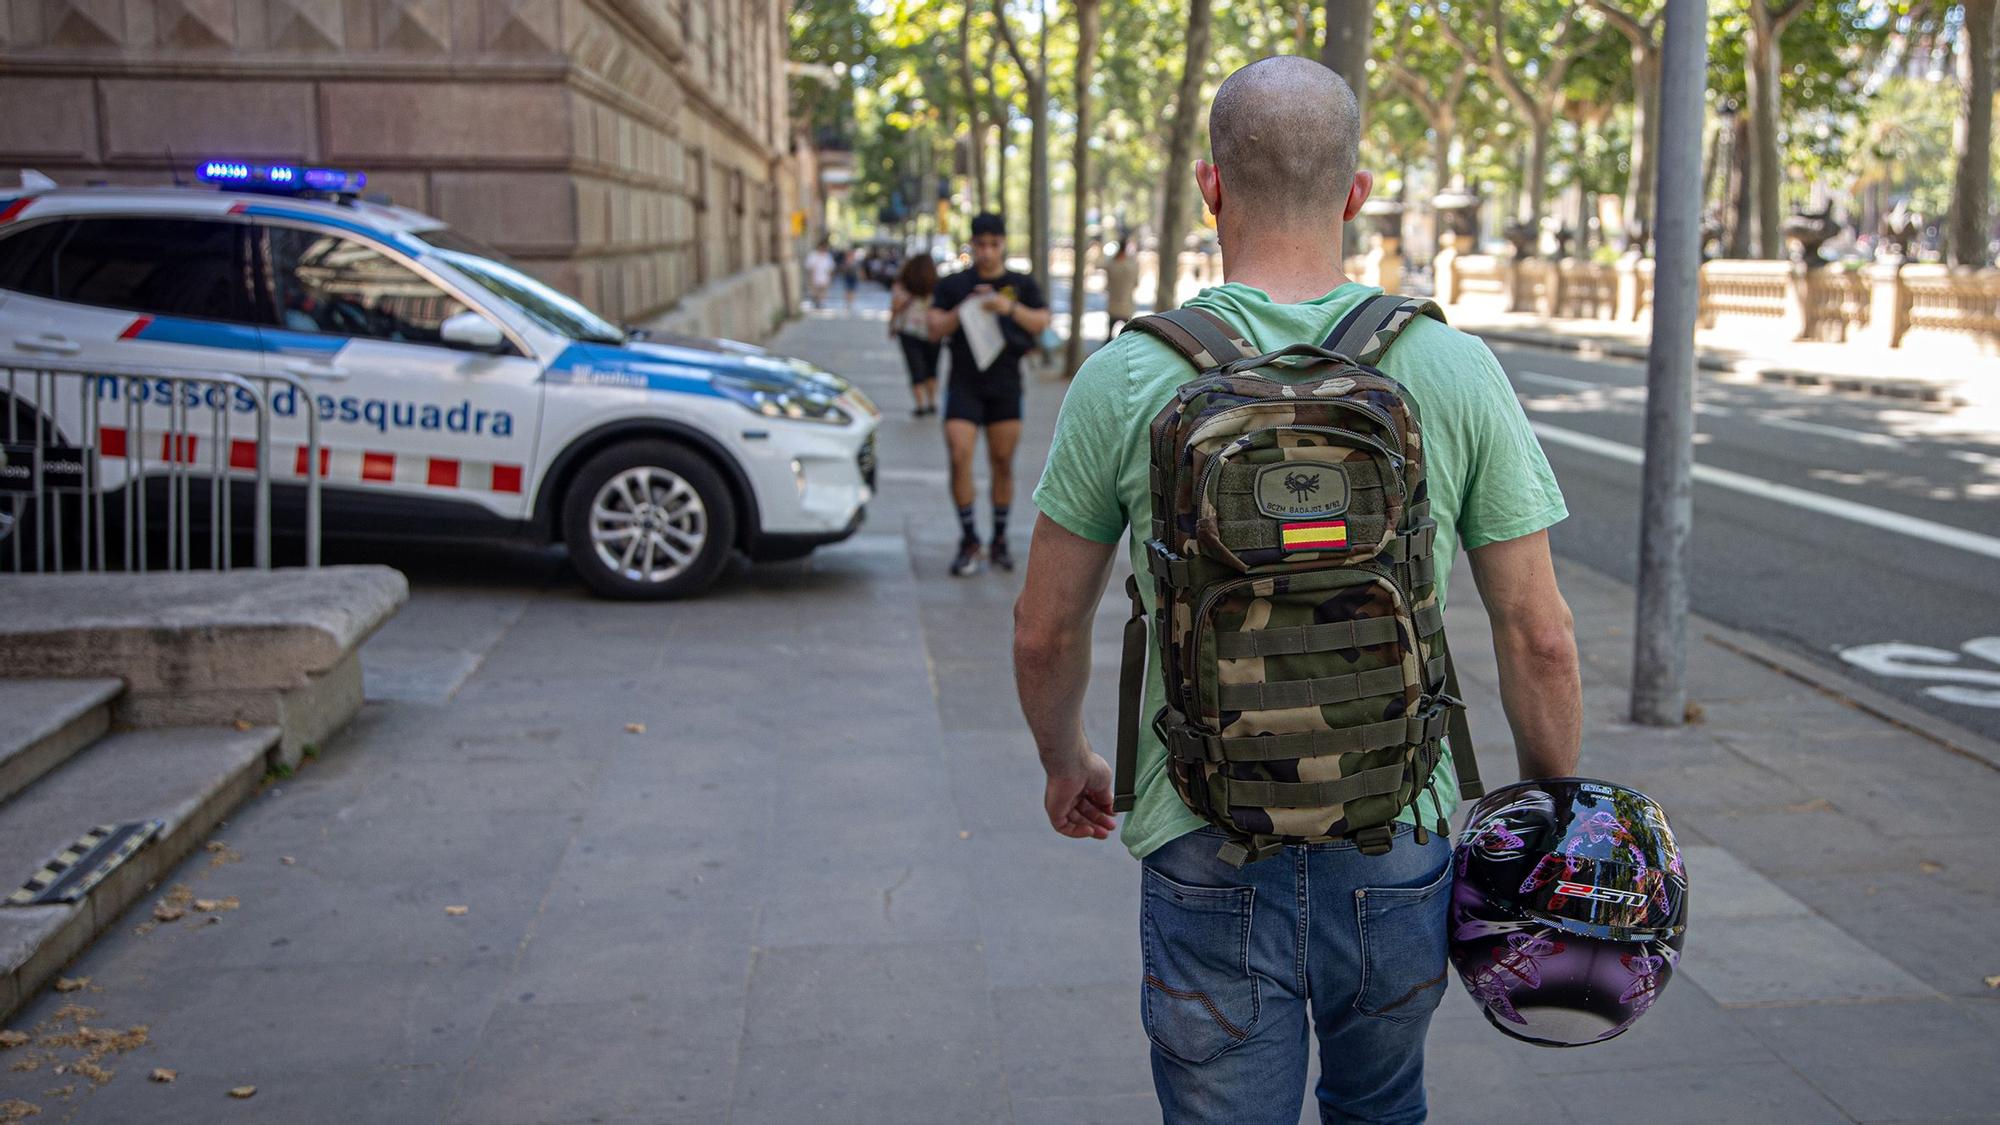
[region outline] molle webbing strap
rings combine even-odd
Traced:
[[[1145,610],[1135,575],[1127,577],[1126,590],[1131,601],[1132,612],[1125,626],[1120,683],[1120,708],[1117,733],[1113,812],[1128,812],[1134,807],[1135,799],[1139,711],[1142,704],[1147,642]]]
[[[1226,804],[1233,807],[1274,808],[1315,808],[1335,806],[1366,797],[1397,794],[1408,772],[1402,763],[1366,770],[1343,778],[1306,782],[1282,782],[1217,776],[1209,784],[1220,789]]]
[[[1218,632],[1214,635],[1217,659],[1238,659],[1336,651],[1392,643],[1398,639],[1398,625],[1395,616],[1381,615],[1312,625],[1269,628],[1244,631]]]
[[[1219,684],[1216,688],[1218,709],[1226,712],[1267,711],[1284,710],[1348,702],[1358,699],[1400,694],[1405,690],[1404,672],[1400,665],[1363,672],[1308,679],[1245,684]]]
[[[1213,523],[1218,539],[1236,550],[1252,550],[1260,548],[1276,548],[1282,545],[1281,523],[1261,515],[1257,518],[1225,520]],[[1345,517],[1346,540],[1350,544],[1373,544],[1381,540],[1388,525],[1385,519],[1379,515]]]
[[[1450,706],[1449,744],[1462,800],[1471,801],[1484,796],[1486,791],[1481,780],[1458,681],[1446,638],[1439,632],[1440,659],[1444,662],[1444,689],[1454,705]]]
[[[1199,370],[1206,371],[1240,359],[1258,354],[1255,349],[1219,317],[1200,309],[1182,308],[1168,310],[1133,320],[1126,328],[1142,331],[1159,338],[1177,351]]]
[[[1360,303],[1337,323],[1324,344],[1326,349],[1365,365],[1377,365],[1404,328],[1416,315],[1427,315],[1443,323],[1443,313],[1434,302],[1381,293]]]
[[[1233,737],[1211,735],[1186,726],[1171,728],[1166,739],[1167,750],[1179,759],[1195,761],[1248,763],[1320,757],[1433,742],[1444,734],[1449,721],[1443,709],[1424,715],[1331,730]]]
[[[1419,637],[1428,637],[1441,631],[1443,627],[1442,608],[1434,602],[1418,609],[1412,617]]]

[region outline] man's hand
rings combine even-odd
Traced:
[[[1102,757],[1086,748],[1075,772],[1049,772],[1045,790],[1045,808],[1052,827],[1060,834],[1079,839],[1106,839],[1117,829],[1117,821],[1112,809],[1113,776],[1110,766]]]

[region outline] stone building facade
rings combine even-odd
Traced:
[[[8,0],[0,6],[0,178],[31,167],[62,182],[169,183],[206,157],[310,162],[366,171],[369,191],[433,214],[487,242],[608,316],[753,339],[769,329],[797,293],[788,226],[800,183],[788,157],[785,0]]]

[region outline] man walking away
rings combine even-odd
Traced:
[[[822,240],[806,259],[805,264],[812,304],[816,308],[825,308],[826,296],[834,275],[835,263],[828,240]]]
[[[975,512],[973,461],[980,430],[985,430],[991,486],[992,518],[991,560],[996,569],[1013,570],[1013,561],[1005,538],[1013,488],[1012,459],[1019,436],[1023,394],[1021,359],[1051,319],[1045,298],[1031,276],[1009,270],[1005,263],[1005,226],[999,214],[983,213],[971,220],[972,267],[940,279],[933,294],[929,319],[931,338],[949,341],[950,367],[945,399],[945,427],[951,465],[951,490],[962,538],[950,572],[957,577],[978,573],[982,557]],[[998,336],[998,350],[977,358],[964,322],[976,318],[984,322],[973,327],[983,343]]]
[[[1137,747],[1136,801],[1122,828],[1122,841],[1142,863],[1143,1012],[1157,1093],[1168,1122],[1230,1122],[1233,1125],[1297,1122],[1308,1064],[1308,1025],[1317,1037],[1322,1076],[1315,1090],[1322,1122],[1416,1123],[1425,1119],[1423,1040],[1445,986],[1450,840],[1423,832],[1406,809],[1386,854],[1362,855],[1352,840],[1280,847],[1275,855],[1232,869],[1216,855],[1225,835],[1183,806],[1167,775],[1166,750],[1148,729]],[[1523,777],[1572,774],[1580,746],[1580,685],[1570,613],[1557,589],[1545,529],[1567,514],[1542,452],[1498,364],[1480,341],[1419,315],[1381,362],[1420,407],[1430,514],[1437,520],[1433,556],[1440,599],[1458,550],[1466,550],[1492,623],[1499,687]],[[1085,739],[1081,711],[1092,662],[1091,624],[1113,561],[1114,544],[1130,526],[1137,573],[1147,575],[1140,541],[1147,539],[1151,513],[1148,431],[1155,414],[1193,374],[1181,355],[1147,333],[1127,332],[1090,357],[1069,388],[1036,500],[1041,513],[1017,607],[1015,661],[1021,702],[1046,772],[1045,809],[1056,832],[1079,838],[1105,838],[1115,827],[1111,770]],[[1226,283],[1191,302],[1219,317],[1264,353],[1294,344],[1320,344],[1348,312],[1377,291],[1341,273],[1341,229],[1365,201],[1373,178],[1357,169],[1358,114],[1353,93],[1338,76],[1318,63],[1295,57],[1266,58],[1232,74],[1216,92],[1209,121],[1213,163],[1197,162],[1197,186],[1219,221]],[[1327,728],[1318,707],[1266,713],[1259,725],[1230,735],[1284,734]],[[1448,753],[1427,814],[1445,817],[1458,789]],[[1165,694],[1158,668],[1146,678],[1144,717],[1162,708]],[[1250,680],[1262,681],[1264,656],[1248,657]],[[1296,725],[1271,730],[1270,714],[1296,716]]]
[[[1132,249],[1134,236],[1128,232],[1120,241],[1116,253],[1104,265],[1108,324],[1107,339],[1115,337],[1121,326],[1135,315],[1135,293],[1138,277],[1138,260]]]

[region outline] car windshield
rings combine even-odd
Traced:
[[[436,230],[417,232],[417,236],[438,250],[440,257],[490,293],[514,305],[548,329],[575,340],[615,344],[624,343],[627,336],[619,328],[590,311],[585,305],[505,263],[498,252],[442,227]]]

